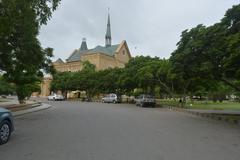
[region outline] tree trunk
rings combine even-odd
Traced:
[[[191,80],[187,81],[185,84],[187,85],[183,85],[183,93],[182,97],[183,99],[182,103],[182,107],[183,109],[186,105],[186,103],[187,91],[189,84],[190,86]]]
[[[160,85],[164,87],[166,92],[172,97],[174,97],[174,96],[170,88],[163,82],[158,78],[159,79],[155,81],[157,81],[161,84]]]

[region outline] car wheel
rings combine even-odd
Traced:
[[[10,137],[11,133],[11,126],[9,122],[5,120],[6,121],[3,121],[0,125],[0,145],[7,143]]]
[[[113,103],[116,104],[116,101],[114,99]]]

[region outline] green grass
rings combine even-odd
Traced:
[[[196,101],[192,102],[188,101],[185,107],[185,108],[192,109],[199,109],[216,110],[240,110],[240,103],[236,102],[233,102],[225,101],[221,103],[220,102],[204,101]],[[165,100],[159,99],[161,100],[157,100],[157,104],[169,106],[181,107],[180,103],[178,101],[170,100]]]

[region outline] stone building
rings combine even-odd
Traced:
[[[87,61],[88,61],[96,66],[96,70],[103,70],[109,68],[114,68],[116,67],[123,68],[128,61],[130,60],[131,56],[131,54],[126,41],[124,39],[121,43],[113,45],[112,44],[111,27],[110,20],[110,16],[108,13],[107,28],[105,36],[105,46],[102,46],[98,45],[92,49],[88,49],[87,43],[85,38],[83,38],[80,48],[73,51],[71,55],[67,58],[65,62],[63,60],[59,59],[57,61],[53,62],[53,64],[55,68],[58,72],[73,72],[80,71],[82,68],[82,62]],[[48,96],[50,92],[49,89],[49,83],[52,82],[48,79],[46,79],[41,85],[42,91],[41,96]]]

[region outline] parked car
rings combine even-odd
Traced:
[[[135,102],[137,106],[146,107],[148,106],[155,107],[156,103],[155,98],[153,96],[145,94],[143,94],[139,96],[135,99]]]
[[[11,134],[14,130],[13,117],[11,111],[8,110],[3,108],[0,108],[0,145],[7,143],[10,138]]]
[[[102,98],[102,102],[105,103],[120,103],[121,101],[121,97],[119,96],[116,95],[118,94],[110,94],[106,95],[106,96]]]
[[[64,100],[64,97],[61,95],[55,94],[51,94],[53,95],[48,96],[48,100],[52,100],[56,101],[60,100]]]

